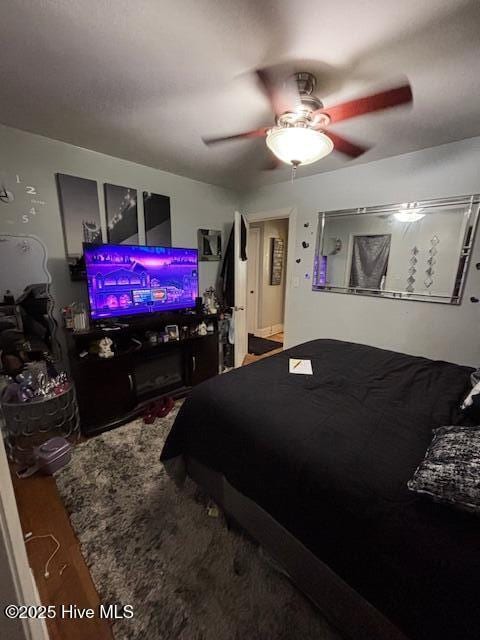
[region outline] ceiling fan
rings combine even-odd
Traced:
[[[307,165],[319,160],[335,150],[351,158],[355,158],[367,151],[369,147],[358,145],[331,131],[329,126],[345,120],[373,112],[395,107],[412,102],[412,91],[408,82],[394,88],[325,108],[321,100],[313,93],[316,86],[316,78],[312,73],[300,72],[280,83],[270,68],[255,71],[257,78],[270,103],[275,116],[275,124],[244,132],[223,137],[203,138],[205,144],[210,145],[235,140],[265,137],[266,145],[277,159],[292,166],[294,171],[300,165]],[[274,166],[280,166],[277,160]]]

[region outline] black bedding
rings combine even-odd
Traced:
[[[362,345],[329,340],[315,340],[204,383],[194,389],[181,408],[161,455],[163,461],[186,455],[223,474],[234,487],[270,513],[348,583],[415,640],[480,639],[480,616],[477,608],[480,589],[480,529],[478,517],[431,502],[408,491],[406,483],[425,454],[434,427],[458,423],[462,419],[458,407],[469,386],[470,368],[395,353]],[[288,374],[288,358],[311,358],[314,376]]]

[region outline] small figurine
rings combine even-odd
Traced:
[[[198,326],[198,335],[203,336],[207,335],[207,326],[203,320]]]
[[[218,302],[216,292],[214,287],[209,287],[211,288],[206,289],[203,296],[204,302],[204,309],[206,313],[211,314],[216,314],[218,310]]]
[[[109,337],[105,337],[100,340],[98,344],[99,348],[98,356],[105,359],[110,358],[114,356],[114,354],[111,348],[113,341]]]

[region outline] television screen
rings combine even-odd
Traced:
[[[163,311],[179,310],[194,307],[198,291],[198,256],[197,249],[125,245],[106,245],[84,244],[84,254],[87,276],[91,319],[98,319]]]

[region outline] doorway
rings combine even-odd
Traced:
[[[285,308],[286,280],[289,225],[289,219],[283,217],[252,221],[249,226],[248,235],[247,300],[248,354],[259,356],[277,350],[283,346],[283,339]]]
[[[249,306],[247,302],[248,296],[247,282],[248,258],[249,251],[248,242],[248,234],[250,226],[256,227],[258,223],[266,223],[280,220],[284,221],[288,232],[284,246],[283,266],[280,284],[269,286],[274,287],[281,287],[284,293],[283,298],[282,313],[279,322],[271,322],[266,326],[262,326],[263,318],[260,314],[261,300],[261,293],[258,287],[257,312],[253,311],[253,317],[256,321],[257,325],[255,333],[256,337],[268,340],[274,337],[280,339],[279,348],[281,349],[283,345],[290,346],[289,329],[293,314],[289,300],[291,287],[298,287],[298,278],[293,277],[295,269],[295,254],[293,249],[295,245],[297,212],[295,208],[289,208],[242,214],[235,210],[234,219],[234,294],[235,305],[234,310],[234,366],[239,367],[248,360],[248,345],[247,308],[253,306],[251,301]],[[270,254],[265,251],[265,244],[260,234],[260,249],[258,253],[258,273],[264,273],[265,261],[265,253]],[[247,249],[241,247],[244,241]]]

